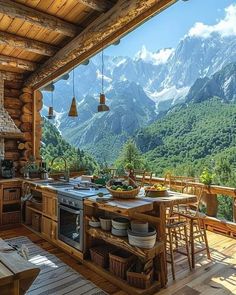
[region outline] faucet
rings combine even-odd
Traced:
[[[64,162],[64,177],[65,181],[69,182],[70,174],[69,176],[69,171],[67,167],[67,162],[65,158],[66,157],[61,156],[57,156],[53,158],[51,162],[51,166],[52,166],[56,158],[57,159],[62,159]]]

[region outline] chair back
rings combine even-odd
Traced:
[[[193,204],[190,204],[189,206],[192,210],[194,207],[194,211],[195,209],[196,213],[200,213],[200,207],[204,192],[204,191],[203,187],[200,187],[194,184],[188,184],[188,183],[184,186],[183,191],[183,193],[194,195],[197,197],[197,202]]]

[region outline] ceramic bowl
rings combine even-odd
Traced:
[[[112,226],[112,230],[111,231],[113,235],[123,237],[127,236],[127,229],[117,229],[113,227]]]
[[[98,218],[100,219],[101,227],[102,229],[106,231],[110,231],[111,229],[111,219],[103,218]]]
[[[148,222],[143,221],[139,221],[133,220],[131,222],[131,228],[132,232],[137,232],[148,233],[149,229]]]
[[[113,219],[112,220],[112,226],[114,229],[123,230],[121,229],[126,230],[127,230],[129,226],[129,222],[130,223],[128,219],[120,217],[118,217]]]
[[[142,248],[149,249],[153,248],[156,242],[157,232],[156,234],[156,229],[153,227],[149,227],[149,232],[147,233],[133,232],[133,231],[129,229],[127,232],[128,232],[128,240],[130,245],[135,246]]]
[[[89,220],[89,225],[92,227],[97,228],[101,227],[101,222],[99,221],[95,221]]]

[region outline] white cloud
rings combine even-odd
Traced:
[[[175,51],[173,50],[175,49],[171,48],[162,49],[155,53],[148,51],[148,49],[143,45],[141,50],[135,55],[135,60],[141,59],[145,61],[150,62],[156,65],[166,63],[171,54]]]
[[[213,33],[218,33],[223,37],[232,36],[236,36],[236,4],[233,4],[225,8],[225,17],[217,23],[215,25],[209,26],[211,25],[206,25],[200,22],[195,23],[195,24],[189,31],[188,36],[193,36],[206,38],[210,36]]]

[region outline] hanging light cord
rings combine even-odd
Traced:
[[[75,97],[75,89],[74,76],[74,67],[73,69],[73,97]]]
[[[104,93],[104,57],[103,48],[102,51],[102,93]]]
[[[53,92],[55,91],[52,91],[51,102],[52,104],[52,108],[54,103],[53,98]]]

